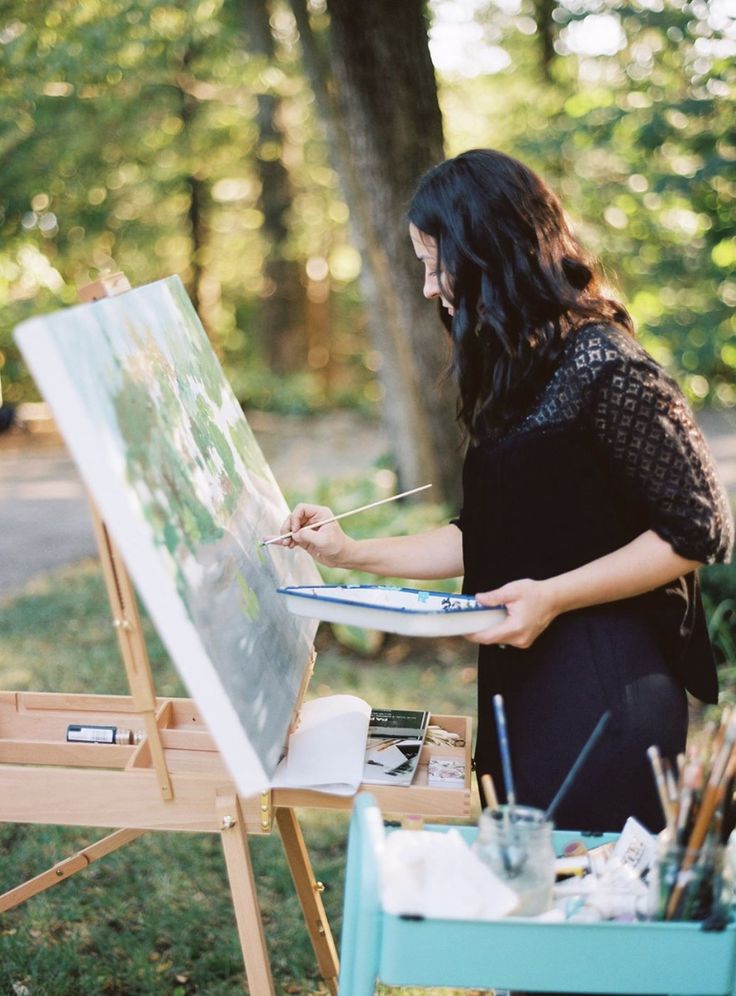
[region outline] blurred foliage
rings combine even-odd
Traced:
[[[201,316],[240,398],[249,405],[299,412],[344,403],[374,410],[382,394],[374,376],[383,360],[368,343],[357,281],[361,260],[349,241],[348,214],[302,66],[298,34],[285,0],[269,3],[276,56],[270,64],[249,52],[239,0],[109,0],[50,0],[42,5],[6,0],[0,18],[0,369],[7,403],[31,399],[35,392],[12,343],[11,332],[18,320],[76,302],[76,288],[105,272],[124,270],[134,286],[178,271],[198,301]],[[532,0],[429,0],[433,46],[449,153],[474,145],[493,145],[518,154],[554,183],[587,245],[599,254],[637,321],[644,345],[677,374],[691,401],[736,405],[736,239],[735,21],[727,0],[565,0],[555,5]],[[293,193],[286,253],[298,261],[306,299],[303,327],[308,361],[304,374],[286,379],[272,375],[254,328],[260,304],[273,290],[263,273],[267,254],[257,164],[277,159],[287,168]],[[278,96],[282,143],[261,140],[257,123],[258,95]],[[316,33],[325,35],[324,0],[309,0]],[[201,216],[195,224],[192,201],[197,187]],[[543,59],[544,37],[555,45]]]
[[[730,702],[736,702],[736,563],[712,565],[701,569],[700,576],[710,636],[717,664],[720,670],[720,678],[726,700]]]
[[[655,357],[677,375],[691,403],[736,404],[736,117],[736,19],[733,7],[723,2],[668,0],[568,0],[552,6],[549,24],[556,53],[546,76],[539,53],[542,23],[531,0],[496,0],[482,4],[466,0],[466,7],[475,7],[477,53],[489,58],[494,76],[454,76],[443,87],[443,108],[451,153],[475,144],[496,144],[533,165],[556,188],[583,242],[602,259],[609,279],[633,314],[641,340]]]
[[[56,1],[33,6],[12,0],[4,5],[0,29],[0,154],[1,160],[0,215],[3,237],[0,253],[0,357],[6,402],[16,403],[34,395],[11,338],[12,327],[27,316],[75,303],[77,287],[107,272],[124,271],[134,286],[178,271],[191,291],[196,269],[203,274],[197,287],[200,315],[242,400],[290,410],[356,399],[370,405],[376,400],[369,368],[371,353],[361,332],[360,302],[354,287],[360,260],[346,238],[347,207],[341,200],[324,141],[314,119],[312,95],[299,68],[296,36],[289,16],[281,9],[272,18],[279,64],[270,66],[246,52],[238,0],[186,0],[174,6],[152,0]],[[256,162],[279,156],[288,165],[294,196],[289,222],[289,252],[299,261],[308,303],[303,329],[310,338],[310,387],[296,380],[289,395],[262,384],[268,372],[254,336],[248,334],[259,301],[272,292],[263,279],[264,255]],[[284,148],[261,145],[256,124],[256,94],[265,91],[280,95]],[[192,181],[205,188],[203,242],[194,246],[191,213]],[[197,114],[183,114],[185,101],[194,102]]]

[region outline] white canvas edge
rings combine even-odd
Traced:
[[[41,393],[48,400],[61,383],[66,399],[61,411],[49,401],[56,422],[84,481],[124,559],[126,566],[168,652],[197,705],[241,795],[253,796],[269,788],[269,779],[209,658],[193,625],[183,610],[172,578],[165,570],[159,558],[150,556],[153,539],[149,531],[132,511],[124,496],[123,486],[104,460],[97,460],[81,440],[90,434],[86,413],[51,336],[47,332],[42,318],[32,318],[16,326],[14,336]]]

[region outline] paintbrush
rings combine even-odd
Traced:
[[[675,844],[680,847],[685,847],[687,842],[687,832],[692,823],[691,818],[691,809],[693,801],[693,790],[687,785],[683,788],[680,800],[676,820],[676,827]]]
[[[719,739],[720,746],[716,754],[700,807],[686,849],[675,886],[669,898],[666,913],[666,919],[671,919],[677,908],[687,881],[686,873],[691,868],[704,841],[710,824],[717,809],[722,803],[729,780],[736,772],[736,719],[730,718],[726,729],[721,723],[723,734]]]
[[[661,756],[658,747],[652,745],[647,749],[647,753],[654,776],[656,786],[667,829],[671,833],[673,829],[675,816],[674,809],[669,798]]]
[[[516,800],[506,722],[503,700],[501,694],[496,694],[493,699],[502,765],[509,815],[513,821]]]
[[[709,761],[711,767],[715,762],[723,743],[729,724],[731,716],[731,711],[729,706],[724,706],[722,711],[719,725],[712,740]]]
[[[544,818],[545,822],[550,821],[553,817],[555,811],[564,796],[574,781],[585,762],[600,738],[611,715],[608,709],[599,719],[593,731],[570,769],[545,813]]]
[[[678,790],[678,785],[669,758],[663,757],[662,762],[668,798],[676,814],[679,795]]]
[[[426,485],[416,488],[379,500],[314,523],[306,525],[300,528],[310,528],[315,529],[319,527],[342,519],[378,506],[425,490],[431,487],[431,483]],[[262,546],[269,545],[290,538],[294,535],[294,531],[261,541]]]
[[[497,810],[499,806],[494,784],[491,775],[487,773],[481,776],[481,783],[485,799],[486,807],[493,811]]]
[[[502,766],[502,770],[507,802],[502,811],[504,845],[501,848],[501,856],[505,872],[510,878],[519,874],[527,861],[527,851],[521,840],[516,823],[516,799],[503,698],[500,694],[495,694],[493,700]]]

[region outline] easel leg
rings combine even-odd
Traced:
[[[315,880],[309,857],[299,824],[294,810],[286,808],[277,808],[275,814],[287,860],[314,949],[321,975],[330,993],[336,994],[339,965],[337,952],[321,898],[319,884]]]
[[[274,989],[257,895],[245,825],[237,795],[218,796],[217,805],[222,827],[221,835],[240,941],[244,956],[246,975],[250,992],[255,996],[274,996]]]
[[[24,883],[0,895],[0,912],[5,912],[22,903],[28,899],[64,881],[74,874],[87,868],[90,864],[143,835],[146,831],[134,829],[124,829],[115,832],[64,860]]]

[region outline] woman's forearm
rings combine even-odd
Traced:
[[[274,541],[287,548],[301,548],[318,562],[327,566],[361,570],[379,575],[417,579],[436,579],[457,577],[463,575],[462,533],[458,527],[450,524],[421,533],[407,536],[370,538],[357,540],[346,534],[328,506],[298,503],[281,525],[282,538]]]
[[[633,597],[655,589],[701,566],[698,562],[688,560],[676,554],[670,545],[651,529],[626,545],[600,558],[568,572],[542,580],[518,579],[490,592],[477,593],[478,600],[484,605],[504,605],[508,616],[502,623],[469,637],[473,642],[487,644],[506,644],[522,648],[529,647],[556,617],[566,612]]]
[[[652,590],[698,568],[701,563],[688,560],[675,553],[669,543],[650,529],[620,549],[576,569],[549,579],[545,582],[557,614],[568,611],[636,596]]]
[[[356,569],[383,576],[430,580],[458,577],[463,574],[462,533],[455,525],[447,525],[423,533],[393,537],[380,537],[357,540],[350,539],[339,566],[351,569]]]

